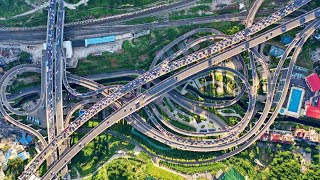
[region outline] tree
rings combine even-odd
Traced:
[[[9,150],[10,146],[7,144],[5,144],[4,148],[3,146],[3,151],[5,151]]]
[[[306,153],[311,153],[311,149],[312,148],[308,147],[305,149]]]
[[[7,173],[12,175],[13,177],[13,179],[17,179],[17,176],[22,173],[23,169],[23,160],[20,158],[14,158],[16,159],[12,159],[8,161],[8,168]]]
[[[25,61],[30,61],[32,57],[30,53],[23,51],[19,54],[19,59],[22,61],[27,62]]]
[[[277,149],[281,149],[282,145],[281,147],[281,144],[277,144],[276,147]]]
[[[233,26],[232,28],[227,30],[227,34],[230,35],[234,34],[240,31],[240,27],[238,26]]]
[[[313,160],[315,164],[319,164],[320,162],[320,154],[316,154],[313,156]]]
[[[313,165],[315,164],[311,165],[309,170],[303,175],[302,179],[305,180],[316,180],[320,179],[320,166],[319,164]]]
[[[300,163],[297,159],[294,154],[289,151],[281,151],[276,154],[274,159],[273,160],[270,164],[270,171],[269,178],[266,179],[301,179],[300,172],[301,167]]]

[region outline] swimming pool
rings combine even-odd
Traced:
[[[301,102],[300,104],[302,94],[302,90],[294,88],[293,90],[292,88],[292,92],[290,98],[288,107],[288,111],[290,111],[296,113],[299,111],[300,106]]]

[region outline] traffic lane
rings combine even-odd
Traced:
[[[290,77],[292,73],[293,67],[297,59],[302,47],[305,42],[305,41],[313,32],[311,32],[301,41],[300,42],[297,49],[294,52],[291,62],[289,66],[289,72],[287,73],[286,80],[286,84],[284,88],[283,95],[275,110],[267,123],[261,130],[257,132],[256,136],[252,137],[252,139],[249,139],[251,140],[244,143],[244,144],[237,149],[231,152],[223,154],[223,155],[215,159],[215,161],[219,161],[227,158],[237,154],[241,152],[251,145],[268,129],[269,129],[272,124],[276,118],[281,109],[287,94],[290,83]],[[315,27],[319,27],[320,24],[319,23],[315,25]],[[273,79],[273,84],[276,80],[277,79]],[[312,31],[313,31],[317,28],[312,28]],[[275,85],[273,88],[273,92],[275,89]],[[290,51],[288,53],[292,51],[290,49]],[[277,69],[281,69],[279,68],[277,67]]]
[[[289,30],[296,26],[297,25],[299,25],[300,22],[299,22],[292,21],[285,25],[288,27],[284,30]],[[237,48],[239,48],[237,52],[236,50],[237,53],[241,52],[246,49],[247,45],[250,47],[250,44],[248,42],[244,42],[247,44],[242,43],[240,47],[238,44]],[[306,15],[305,16],[305,22],[306,22],[313,18],[312,16],[315,11],[312,11]],[[279,30],[279,34],[281,34],[283,31],[283,27],[280,31],[279,29],[281,28],[277,27],[279,28],[272,29],[274,30],[272,31]],[[252,42],[253,44],[256,43],[263,42],[266,40],[264,39],[261,41],[256,42],[254,41],[249,41]],[[233,48],[231,52],[231,50],[227,51],[231,54],[234,52],[235,48]],[[211,62],[207,62],[205,63],[209,63],[209,66],[210,65],[217,62],[213,61],[215,62],[209,61]],[[91,111],[96,112],[100,109],[91,109]],[[257,41],[257,38],[265,37],[267,36],[260,36],[254,39]],[[264,34],[271,32],[272,30],[269,31]],[[94,108],[97,108],[95,105]],[[296,24],[292,24],[292,23],[296,23]],[[222,55],[226,55],[225,53]],[[300,18],[295,19],[296,20]],[[289,26],[291,25],[292,27]],[[277,33],[276,31],[275,34]],[[268,39],[267,37],[266,39]],[[233,54],[232,56],[234,56]],[[91,118],[91,115],[90,116]]]
[[[178,98],[174,96],[172,96],[168,97],[177,103],[181,106],[190,111],[198,115],[206,118],[214,123],[214,127],[218,129],[218,128],[222,129],[226,129],[227,125],[221,118],[216,115],[211,113],[206,110],[205,110],[198,106],[194,105],[182,100],[183,99],[178,99]]]
[[[40,95],[41,93],[41,87],[35,87],[31,88],[25,89],[21,91],[18,93],[13,94],[7,97],[7,99],[8,101],[12,101],[19,98],[33,94],[37,94]]]
[[[255,38],[255,39],[252,40],[253,43],[252,43],[254,46],[254,43],[264,42],[266,38],[265,38],[270,32],[271,31],[275,34],[282,34],[282,30],[279,30],[282,28],[277,27],[279,28],[276,28],[265,33],[264,32],[264,36],[260,36]],[[286,30],[289,30],[293,28],[299,24],[298,20],[296,20],[294,21],[288,22]],[[245,46],[245,45],[243,42],[241,47],[238,46],[237,48],[233,48],[233,51],[229,50],[229,52],[233,52],[236,53],[241,52],[242,49],[246,49],[243,46]],[[305,16],[306,20],[311,20],[309,19],[315,18],[311,15],[315,15],[311,13]],[[227,54],[231,54],[232,57],[234,55],[230,53],[229,53]],[[256,40],[258,39],[262,39],[260,41]],[[222,54],[225,55],[225,54],[226,53]],[[203,61],[202,63],[204,63]],[[206,61],[205,63],[207,63]]]
[[[167,81],[166,79],[166,84],[163,84],[163,86],[158,86],[160,85],[155,86],[146,92],[145,91],[145,95],[141,95],[128,103],[129,104],[124,105],[121,110],[117,111],[109,118],[105,119],[101,126],[106,123],[112,123],[121,117],[123,118],[134,112],[152,101],[156,99],[156,98],[169,91],[173,88],[178,84],[182,83],[184,82],[181,82],[177,81],[175,77],[168,79]],[[199,151],[204,151],[203,147],[196,147],[192,146],[192,150]],[[182,77],[185,76],[180,74],[176,77],[183,79]],[[192,71],[190,71],[186,73],[192,73]],[[186,75],[186,77],[190,77],[190,75]],[[139,102],[139,105],[137,105],[137,102]],[[100,133],[95,133],[98,134]],[[211,147],[214,148],[216,147]],[[206,151],[208,150],[207,148]]]
[[[31,114],[38,110],[41,106],[43,102],[45,97],[45,94],[42,90],[40,93],[40,101],[36,106],[29,110],[21,111],[17,110],[11,106],[9,102],[8,101],[6,93],[6,87],[7,87],[10,80],[14,78],[17,74],[20,74],[26,72],[36,72],[40,73],[41,71],[38,66],[30,64],[23,64],[25,65],[20,65],[16,66],[8,71],[1,79],[0,82],[1,86],[0,87],[1,93],[1,97],[4,105],[8,110],[9,111],[18,115],[26,115]],[[19,93],[22,94],[22,91]],[[43,88],[43,84],[42,82],[42,86]]]
[[[126,71],[121,71],[109,73],[97,74],[85,76],[83,77],[89,79],[96,81],[97,80],[112,78],[125,76],[129,76],[136,75],[138,76],[144,73],[146,71],[142,70],[124,70]]]
[[[240,47],[238,51],[235,52],[238,52],[242,50],[240,49],[244,49],[246,48],[242,47],[241,48]],[[279,35],[280,34],[283,32],[279,31]],[[277,30],[279,30],[278,28]],[[257,41],[256,43],[258,43]],[[243,43],[242,45],[244,45]],[[289,29],[289,28],[288,27],[288,29]],[[263,38],[262,37],[262,39],[263,39]],[[233,52],[233,51],[232,50],[232,52]],[[214,61],[214,63],[215,63],[215,62]]]

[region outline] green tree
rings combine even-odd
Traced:
[[[10,146],[7,144],[5,144],[4,148],[3,146],[3,151],[5,151],[9,150]]]
[[[234,34],[240,31],[240,27],[238,26],[233,26],[232,28],[227,30],[227,34],[230,35]]]
[[[281,147],[281,144],[277,144],[276,147],[277,149],[281,149],[282,145]]]
[[[20,158],[14,158],[16,159],[12,159],[8,161],[8,167],[7,172],[6,170],[7,175],[10,175],[14,178],[12,179],[17,179],[18,175],[20,175],[22,173],[23,169],[23,160]]]
[[[302,179],[305,180],[316,180],[320,179],[320,165],[318,164],[314,165],[313,163],[307,171],[303,176]]]
[[[316,164],[320,164],[320,154],[315,154],[313,157],[313,162]]]
[[[308,147],[305,149],[306,153],[311,153],[311,149],[312,148]]]
[[[23,51],[19,54],[19,58],[20,60],[25,62],[31,60],[31,56],[32,57],[30,53]]]
[[[273,160],[270,164],[270,172],[268,180],[269,179],[301,179],[300,172],[301,167],[300,163],[293,153],[292,153],[289,151],[281,151],[276,154],[274,159]]]

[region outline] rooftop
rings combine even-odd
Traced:
[[[275,46],[271,46],[271,48],[269,52],[269,54],[275,57],[279,57],[283,56],[284,52],[284,50],[280,48]]]
[[[88,45],[95,44],[99,44],[103,43],[114,42],[116,40],[115,37],[116,36],[105,36],[107,37],[95,38],[85,39],[85,46],[87,47]]]
[[[305,78],[306,81],[308,85],[312,92],[316,92],[320,90],[320,80],[319,76],[315,73],[312,74]]]
[[[320,119],[320,105],[317,106],[319,107],[312,106],[309,102],[307,103],[306,104],[306,116],[313,118]]]
[[[281,39],[281,43],[286,45],[290,44],[293,40],[294,39],[290,36],[286,35]]]

